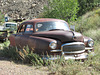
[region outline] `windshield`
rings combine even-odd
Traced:
[[[16,26],[16,24],[6,24],[6,27],[9,27]]]
[[[53,29],[56,30],[57,29],[70,30],[67,24],[68,23],[62,22],[57,22],[53,21],[55,22],[41,22],[36,24],[36,32],[46,31],[53,30]]]

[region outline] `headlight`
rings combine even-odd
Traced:
[[[50,43],[49,46],[51,49],[56,49],[57,45],[57,43],[58,42],[54,41]]]
[[[94,43],[93,40],[88,40],[88,45],[89,47],[93,47]]]

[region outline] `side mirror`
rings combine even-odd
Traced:
[[[75,31],[75,25],[70,25],[70,29],[73,31]]]

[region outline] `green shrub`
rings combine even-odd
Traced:
[[[9,58],[15,61],[21,61],[23,63],[27,63],[28,64],[41,66],[48,65],[51,63],[49,60],[43,60],[42,57],[41,58],[38,54],[34,53],[32,52],[34,51],[30,51],[27,45],[25,48],[21,49],[17,49],[17,47],[5,47],[1,50],[0,51],[0,56],[3,57]]]
[[[9,58],[13,60],[19,60],[18,55],[19,57],[18,53],[18,49],[14,47],[4,47],[2,51],[1,56]]]
[[[62,66],[65,62],[65,61],[62,56],[62,59],[53,60],[43,59],[44,58],[35,53],[32,52],[34,51],[31,51],[28,47],[27,45],[25,48],[21,49],[17,49],[17,47],[4,47],[3,50],[0,50],[0,56],[12,59],[13,60],[21,61],[21,62],[33,65],[40,66],[45,66],[52,65],[52,63],[57,64],[62,64]],[[48,58],[50,57],[49,55]]]
[[[99,29],[95,30],[92,29],[92,30],[85,31],[83,34],[84,35],[92,38],[95,42],[99,43],[100,41],[100,30]]]
[[[1,26],[3,21],[4,23],[4,16],[0,11],[0,24]]]
[[[100,17],[97,15],[93,15],[95,16],[90,17],[85,20],[83,20],[81,25],[80,25],[78,29],[77,27],[77,31],[83,32],[91,29],[96,29],[100,27]]]
[[[48,65],[48,69],[49,69],[51,73],[55,73],[55,75],[85,75],[83,74],[88,75],[99,75],[100,73],[99,71],[100,69],[99,65],[100,67],[100,57],[99,59],[100,55],[98,52],[100,52],[100,48],[99,51],[96,52],[95,56],[89,56],[89,58],[83,62],[82,61],[78,61],[70,60],[65,61],[63,65],[61,64],[52,62],[52,64]]]
[[[48,18],[52,18],[63,19],[67,21],[69,20],[72,21],[76,19],[77,15],[76,16],[78,9],[78,1],[76,0],[49,0],[48,3],[48,7],[47,5],[44,9],[44,13],[42,17]]]
[[[58,64],[53,62],[53,63],[48,66],[48,70],[49,69],[51,73],[55,73],[55,75],[85,75],[83,74],[87,75],[91,75],[91,74],[95,75],[99,75],[100,71],[99,73],[100,67],[99,69],[100,63],[99,64],[100,61],[98,57],[97,56],[99,55],[97,55],[93,58],[91,58],[91,57],[87,60],[83,62],[79,61],[68,60],[64,62],[66,63],[63,65],[62,65],[58,63]]]
[[[87,12],[92,10],[97,7],[100,7],[99,4],[100,6],[100,0],[78,0],[79,6],[78,16],[81,16]]]
[[[94,12],[100,16],[100,9],[98,9]]]
[[[36,65],[40,66],[44,64],[43,60],[39,55],[32,52],[32,50],[31,52],[27,46],[25,49],[22,49],[18,52],[21,60],[25,63],[32,64],[32,65]]]
[[[78,0],[79,4],[80,11],[79,9],[78,14],[80,16],[81,16],[87,12],[88,11],[92,10],[94,7],[94,0]]]
[[[100,9],[97,9],[93,11],[87,13],[81,17],[76,20],[78,21],[70,22],[70,25],[75,25],[75,30],[82,33],[86,31],[91,30],[99,29],[100,27],[100,14],[99,16],[100,10],[99,12]]]
[[[64,61],[62,57],[62,59],[52,60],[47,59],[43,59],[43,55],[42,57],[39,55],[35,53],[32,52],[34,51],[30,51],[28,47],[28,46],[18,52],[21,60],[25,63],[28,63],[32,65],[43,66],[47,66],[52,64],[53,63],[60,64],[64,64],[64,63],[65,59]],[[52,57],[52,56],[47,55],[47,58]]]

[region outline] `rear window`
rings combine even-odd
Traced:
[[[16,24],[6,24],[6,27],[11,27],[16,26]]]

